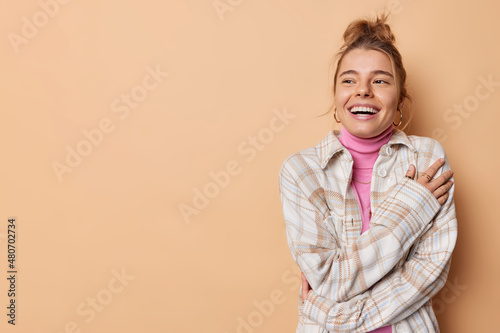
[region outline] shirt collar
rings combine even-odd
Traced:
[[[331,158],[337,153],[345,149],[346,149],[340,142],[338,138],[341,134],[339,130],[331,130],[325,138],[318,143],[316,147],[316,151],[320,161],[320,165],[323,170],[328,163]],[[399,144],[407,146],[412,152],[416,152],[415,147],[411,144],[409,139],[405,133],[402,130],[395,128],[391,137],[386,146],[398,145]]]

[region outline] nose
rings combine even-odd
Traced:
[[[369,84],[365,82],[360,82],[357,87],[356,92],[356,96],[361,97],[370,97],[372,93],[371,89]]]

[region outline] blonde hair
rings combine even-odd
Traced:
[[[338,71],[344,56],[354,49],[368,49],[380,51],[386,54],[390,58],[395,76],[395,81],[398,91],[398,105],[402,105],[405,100],[411,101],[411,97],[407,91],[406,82],[406,71],[403,65],[401,55],[395,45],[396,39],[390,27],[387,23],[388,14],[383,14],[372,20],[366,19],[359,19],[350,23],[343,34],[343,44],[335,56],[332,62],[337,59],[332,92],[334,97],[336,88]],[[319,116],[327,115],[335,107],[334,100],[328,111]],[[403,128],[407,126],[408,122]]]

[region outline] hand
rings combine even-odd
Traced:
[[[453,181],[449,180],[453,176],[453,171],[449,170],[445,172],[435,179],[432,179],[439,168],[443,166],[445,161],[444,159],[439,159],[426,170],[426,172],[420,174],[416,181],[424,186],[428,188],[442,206],[449,196],[448,190],[453,186]],[[415,174],[415,166],[410,164],[410,167],[405,176],[412,179],[414,179]]]
[[[301,289],[302,287],[302,299],[304,302],[307,298],[308,293],[311,288],[303,272],[301,272],[302,280]]]

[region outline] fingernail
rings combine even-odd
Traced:
[[[440,162],[443,163],[445,161],[444,158],[440,158]]]

